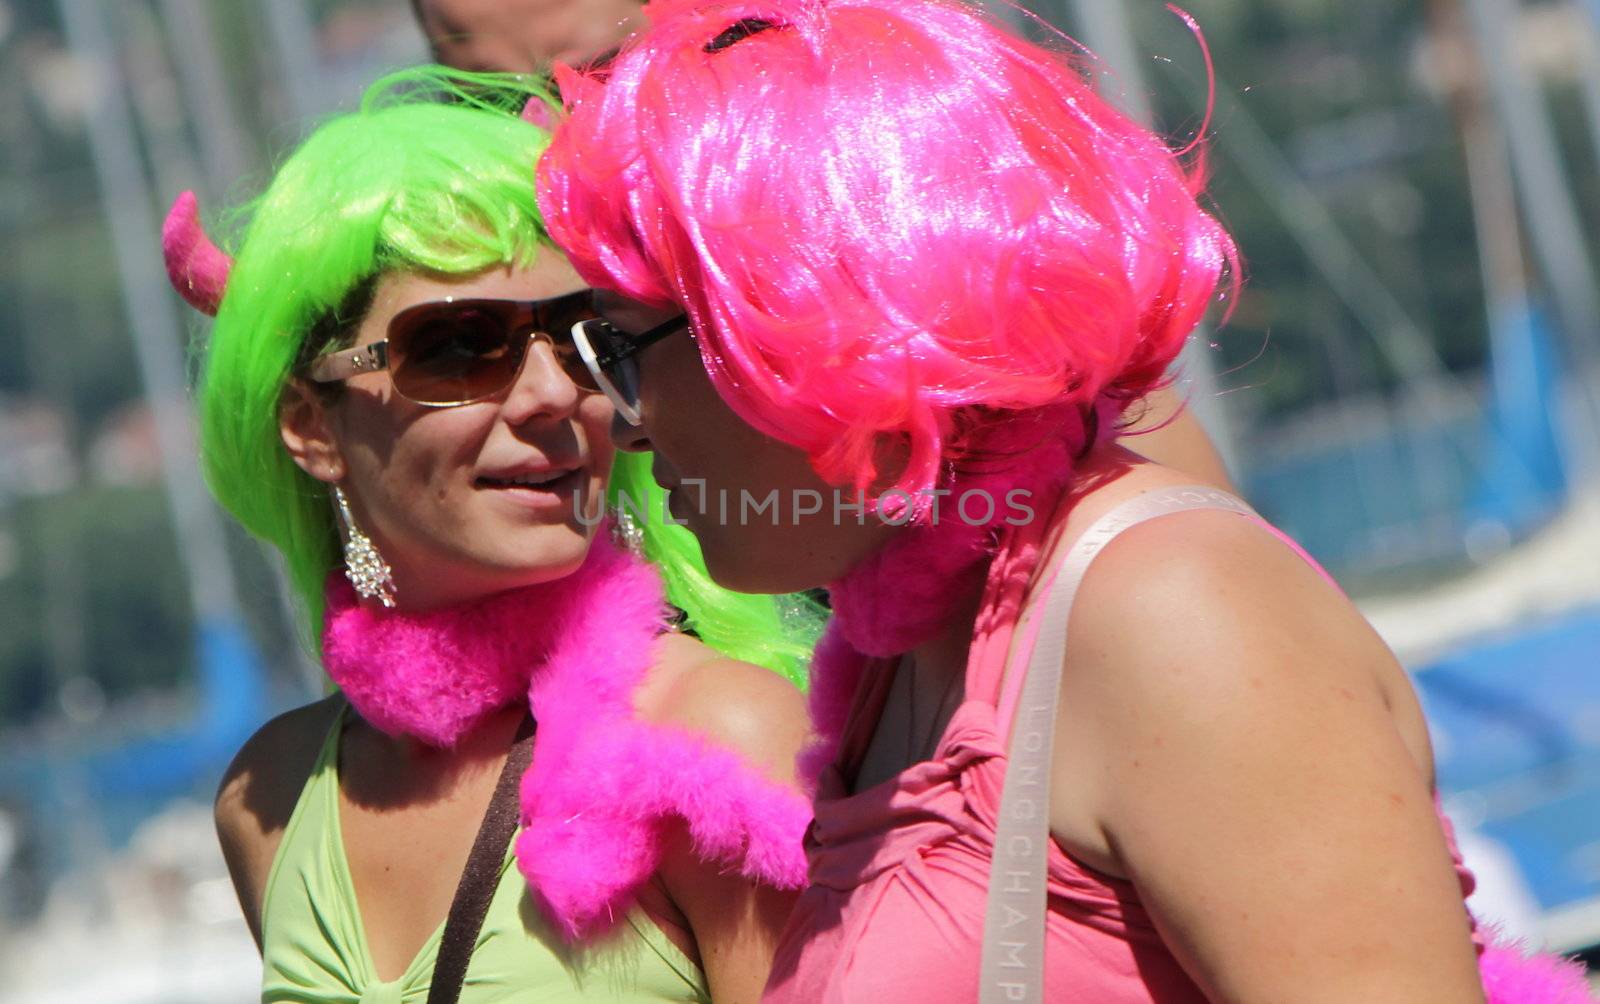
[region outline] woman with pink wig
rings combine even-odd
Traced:
[[[748,0],[711,6],[669,3],[604,72],[558,75],[569,111],[539,169],[541,206],[553,237],[599,294],[599,318],[574,325],[575,341],[619,411],[611,434],[623,449],[655,451],[654,472],[724,586],[773,593],[827,585],[837,612],[813,665],[810,699],[819,742],[801,765],[815,789],[815,819],[807,835],[811,882],[781,940],[767,1001],[1483,1001],[1584,999],[1572,971],[1484,952],[1462,898],[1470,883],[1435,804],[1427,727],[1401,666],[1328,577],[1249,508],[1115,443],[1236,268],[1232,240],[1197,203],[1200,171],[1099,99],[1067,59],[1015,37],[972,7],[944,0]]]

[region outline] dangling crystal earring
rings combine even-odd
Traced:
[[[396,607],[395,590],[391,568],[384,560],[370,539],[357,528],[345,494],[340,486],[334,484],[332,493],[339,521],[343,530],[343,550],[346,567],[346,577],[361,597],[379,600],[386,609]]]
[[[611,537],[613,543],[636,557],[642,557],[644,533],[642,528],[634,517],[625,507],[618,506],[610,508],[610,514],[612,518]]]

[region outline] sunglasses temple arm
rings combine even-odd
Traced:
[[[308,370],[306,375],[315,382],[322,383],[338,382],[362,373],[382,371],[388,367],[387,339],[366,346],[322,355],[316,358]]]
[[[599,361],[602,367],[608,368],[628,359],[654,343],[688,327],[688,320],[686,316],[681,315],[654,327],[638,335],[627,338],[622,350],[609,352]]]

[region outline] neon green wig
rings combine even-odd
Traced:
[[[314,355],[351,340],[380,276],[397,270],[460,277],[497,267],[528,265],[549,244],[535,203],[534,166],[549,136],[516,114],[529,98],[549,100],[525,79],[431,69],[398,73],[373,85],[358,111],[327,121],[282,166],[264,194],[239,212],[247,220],[218,310],[198,388],[202,464],[215,496],[247,529],[281,551],[310,637],[320,637],[325,581],[343,561],[327,486],[299,470],[279,440],[278,408],[289,378]],[[661,569],[669,598],[704,641],[728,655],[767,666],[800,683],[821,618],[804,599],[737,595],[711,583],[689,531],[661,521],[663,491],[652,481],[648,456],[618,455],[611,492],[646,502],[645,551]]]

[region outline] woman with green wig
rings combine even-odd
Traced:
[[[215,317],[199,388],[203,465],[215,495],[250,531],[279,549],[337,694],[270,721],[241,750],[218,792],[217,829],[247,921],[264,955],[263,1001],[756,1001],[778,931],[805,876],[800,841],[810,810],[792,784],[792,760],[807,731],[800,695],[790,680],[807,657],[806,618],[767,598],[737,597],[710,584],[687,532],[667,519],[645,457],[614,457],[607,433],[614,407],[592,382],[569,333],[592,315],[586,287],[546,238],[534,200],[534,163],[545,145],[546,98],[507,78],[411,72],[378,84],[357,112],[326,122],[288,159],[246,214],[233,259],[203,235],[193,195],[180,196],[162,233],[169,274],[188,302]],[[638,504],[605,515],[609,491]]]

